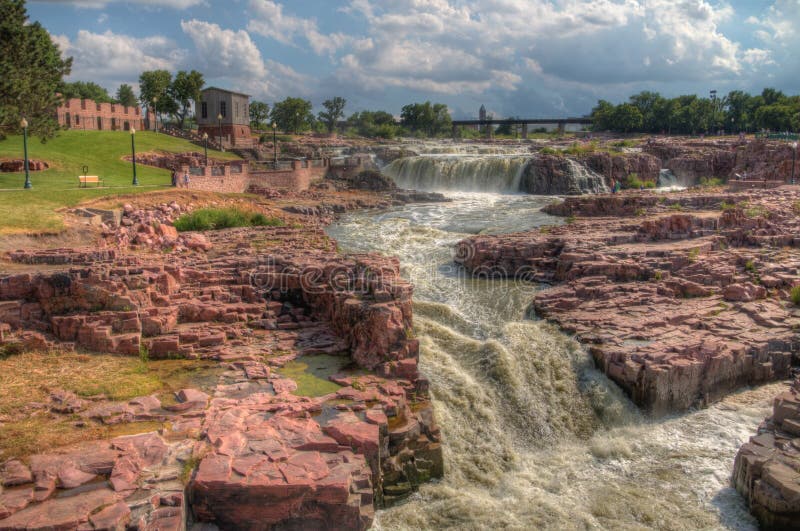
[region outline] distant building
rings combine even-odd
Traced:
[[[214,87],[210,87],[201,91],[201,98],[196,103],[195,115],[197,119],[199,134],[207,133],[210,138],[222,141],[223,146],[248,147],[253,145],[249,123],[249,95]]]
[[[133,128],[140,130],[144,128],[144,122],[141,110],[137,105],[131,107],[110,103],[98,103],[90,99],[73,98],[65,100],[63,104],[57,108],[57,119],[60,126],[67,129],[99,130],[112,131],[118,130],[127,131]]]
[[[484,105],[483,104],[480,108],[479,113],[479,120],[483,122],[484,121],[486,121],[487,117],[487,112]]]

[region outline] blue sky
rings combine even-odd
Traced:
[[[669,96],[687,93],[707,94],[712,88],[724,93],[735,88],[758,93],[765,85],[800,94],[800,0],[185,0],[28,0],[29,18],[42,22],[65,53],[74,57],[72,80],[94,81],[114,92],[121,82],[136,85],[140,71],[163,68],[173,71],[194,68],[204,73],[208,84],[244,91],[268,103],[290,96],[306,97],[317,106],[325,99],[339,95],[348,99],[348,110],[381,109],[397,114],[405,103],[429,100],[446,103],[456,117],[473,117],[482,103],[497,116],[547,117],[585,115],[600,98],[618,102],[641,90],[655,90]]]

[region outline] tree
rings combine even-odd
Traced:
[[[49,34],[38,22],[28,23],[24,0],[0,0],[0,86],[0,139],[6,134],[21,131],[20,118],[25,117],[28,122],[29,133],[45,139],[53,136],[58,127],[56,111],[61,99],[57,91],[64,77],[70,73],[73,58],[62,58],[59,48],[52,40]]]
[[[137,105],[137,100],[133,90],[131,86],[127,84],[122,84],[118,89],[116,96],[118,102],[122,105],[128,107],[133,107]]]
[[[262,129],[265,124],[265,122],[269,117],[269,107],[266,103],[258,101],[253,101],[250,103],[249,110],[250,124],[253,129]]]
[[[377,137],[390,139],[396,137],[399,131],[399,128],[393,115],[384,111],[362,111],[352,114],[348,120],[348,128],[354,131],[358,135],[371,138]]]
[[[172,114],[177,111],[178,105],[170,93],[172,82],[172,78],[171,73],[166,70],[144,71],[140,76],[139,80],[140,86],[140,100],[142,104],[150,109],[154,108],[157,113],[163,113]]]
[[[625,132],[629,132],[641,129],[643,122],[643,117],[639,109],[635,106],[627,102],[616,107],[613,114],[612,120],[614,130]]]
[[[71,83],[64,83],[60,90],[65,99],[76,98],[89,99],[99,103],[109,103],[113,101],[106,89],[93,82],[76,81]]]
[[[332,134],[336,128],[338,122],[344,115],[344,109],[346,105],[346,99],[337,96],[330,100],[323,101],[323,106],[326,110],[318,114],[319,120],[325,124],[329,134]]]
[[[413,132],[427,133],[428,136],[434,136],[448,132],[452,125],[452,121],[446,105],[442,104],[432,104],[429,100],[424,103],[415,103],[404,106],[401,110],[401,124]]]
[[[314,121],[314,115],[311,113],[312,105],[310,101],[299,98],[287,97],[284,101],[274,103],[271,113],[271,118],[282,131],[298,133],[307,130]]]
[[[202,73],[192,70],[191,72],[179,71],[170,85],[168,92],[170,97],[176,103],[174,113],[178,119],[180,128],[183,129],[185,120],[191,107],[192,102],[196,102],[200,100],[202,87],[205,83]]]
[[[613,125],[613,117],[615,106],[611,103],[605,100],[599,100],[597,106],[592,109],[591,116],[593,123],[593,129],[596,131],[602,131],[611,130]]]
[[[787,131],[792,128],[793,109],[789,105],[777,103],[760,107],[755,114],[755,120],[758,127],[764,129],[781,132],[782,131]]]

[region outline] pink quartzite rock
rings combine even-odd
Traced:
[[[751,511],[758,519],[762,526],[767,529],[796,529],[800,520],[800,467],[797,460],[800,455],[800,379],[797,379],[790,390],[783,393],[775,398],[772,417],[768,418],[759,428],[758,434],[740,448],[735,460],[732,484],[747,500]]]

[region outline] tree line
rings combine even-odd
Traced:
[[[628,101],[616,105],[601,99],[592,110],[593,130],[600,131],[681,134],[694,134],[724,132],[733,133],[765,130],[781,132],[789,131],[800,132],[800,96],[789,96],[773,88],[766,88],[759,94],[754,96],[738,89],[718,98],[714,93],[706,99],[695,95],[684,95],[673,98],[665,98],[657,92],[644,91],[629,97]]]
[[[346,134],[374,138],[393,138],[400,135],[435,136],[450,135],[452,120],[446,104],[428,102],[408,104],[402,108],[399,122],[391,113],[381,110],[355,112],[345,119],[346,99],[338,96],[323,102],[323,110],[315,116],[312,111],[313,105],[309,100],[291,97],[274,103],[271,109],[267,103],[256,101],[251,102],[250,107],[251,128],[258,130],[267,130],[274,124],[280,131],[298,133],[308,131],[333,133],[338,131]]]

